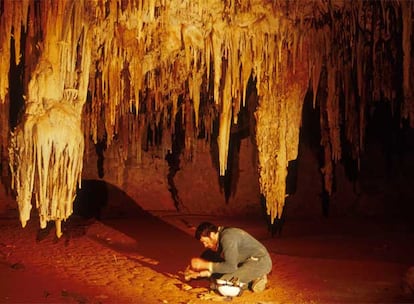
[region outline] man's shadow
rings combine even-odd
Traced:
[[[180,272],[184,271],[191,258],[199,255],[202,248],[201,244],[197,241],[191,233],[187,233],[155,216],[143,209],[127,194],[122,190],[115,186],[100,180],[83,180],[73,206],[74,212],[68,220],[62,223],[63,237],[67,246],[73,239],[79,237],[87,237],[127,257],[127,258],[161,273],[179,276]],[[131,238],[134,241],[125,243],[125,239],[117,241],[115,236],[110,238],[93,233],[88,233],[89,227],[97,221]]]

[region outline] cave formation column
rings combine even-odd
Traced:
[[[24,115],[20,123],[13,132],[9,151],[10,157],[10,166],[13,178],[13,186],[16,191],[21,223],[24,228],[30,218],[33,192],[40,220],[40,228],[45,228],[48,221],[55,221],[57,238],[61,236],[61,221],[67,219],[72,213],[74,200],[78,185],[80,185],[83,160],[84,144],[83,132],[81,126],[82,108],[86,99],[89,76],[90,56],[90,43],[87,37],[87,23],[83,22],[84,10],[83,2],[64,1],[50,2],[42,2],[44,14],[42,20],[43,37],[40,47],[42,52],[29,81]]]

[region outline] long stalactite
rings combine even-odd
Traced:
[[[297,157],[302,104],[307,90],[312,91],[314,107],[320,107],[322,137],[321,145],[325,152],[325,163],[322,169],[326,191],[332,193],[333,166],[342,158],[342,146],[345,140],[352,146],[352,157],[357,160],[363,152],[366,114],[372,102],[383,99],[402,108],[402,117],[413,125],[412,33],[414,4],[410,1],[362,1],[320,0],[270,1],[262,0],[234,1],[210,0],[205,1],[119,0],[24,0],[0,1],[0,103],[10,107],[13,102],[8,93],[11,50],[15,50],[16,63],[23,58],[26,62],[24,86],[26,101],[21,123],[12,133],[9,145],[8,136],[2,129],[0,147],[10,146],[10,166],[14,175],[23,226],[27,220],[28,204],[34,186],[42,224],[49,220],[62,221],[71,214],[70,207],[80,173],[84,144],[89,145],[89,137],[95,144],[104,140],[107,146],[115,140],[121,141],[120,159],[141,159],[142,141],[147,132],[162,129],[161,138],[153,138],[152,144],[162,146],[162,151],[169,151],[179,110],[185,131],[185,159],[192,160],[199,132],[205,132],[205,138],[210,141],[213,121],[218,120],[219,174],[226,175],[230,127],[237,123],[238,113],[245,103],[248,80],[254,79],[259,99],[256,111],[260,180],[261,193],[266,197],[268,212],[273,219],[281,216],[285,198],[285,185],[288,162]],[[56,123],[67,126],[67,136],[59,136],[58,132],[38,131]],[[63,164],[70,162],[73,170],[53,171],[56,162]],[[403,85],[399,88],[390,75],[400,75]],[[23,172],[30,174],[29,184],[21,182]],[[403,91],[404,102],[397,100],[397,90]],[[326,94],[317,95],[322,86],[327,90]],[[59,182],[52,184],[51,171]],[[65,192],[58,187],[67,182]],[[25,49],[21,48],[21,39],[25,39]],[[2,122],[9,118],[0,113]],[[63,111],[62,121],[55,121]],[[60,212],[50,211],[49,204]],[[83,132],[87,142],[83,143]]]
[[[24,228],[31,214],[33,192],[40,220],[40,228],[45,228],[48,221],[54,221],[56,225],[56,233],[59,238],[62,234],[60,223],[72,214],[73,204],[77,188],[80,184],[83,161],[84,138],[81,126],[82,112],[83,105],[86,100],[89,78],[90,58],[90,41],[88,37],[88,23],[81,12],[86,8],[81,5],[77,5],[72,1],[60,1],[53,3],[44,2],[41,12],[46,14],[41,19],[37,20],[41,24],[42,32],[42,51],[28,84],[25,109],[21,122],[11,134],[9,149],[10,164],[13,180],[13,186],[17,193],[17,201],[19,208],[21,224]],[[56,23],[55,16],[61,16]]]

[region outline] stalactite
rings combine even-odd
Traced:
[[[229,70],[226,70],[225,74],[225,83],[223,89],[223,95],[222,106],[220,114],[220,125],[218,139],[217,138],[219,149],[220,173],[220,175],[224,176],[227,169],[228,146],[229,142],[230,131],[232,120],[232,109],[231,84],[231,74]]]
[[[320,31],[313,30],[311,35],[315,41],[315,48],[309,48],[310,52],[309,56],[311,64],[308,65],[311,69],[311,75],[310,75],[312,82],[313,104],[314,109],[316,105],[316,101],[319,85],[320,77],[322,69],[323,61],[323,56],[321,56],[322,51],[321,49],[323,38],[323,31],[321,35]]]
[[[13,11],[11,7],[10,7],[13,3],[7,0],[4,4],[4,10],[2,13],[0,21],[0,29],[1,33],[0,38],[0,102],[3,103],[5,99],[6,95],[8,91],[8,78],[7,76],[9,71],[10,65],[10,44],[12,32],[11,30],[12,22],[11,24]]]
[[[360,155],[360,136],[358,127],[360,122],[356,97],[355,88],[353,82],[353,76],[351,63],[347,63],[340,69],[344,72],[342,74],[343,82],[343,91],[345,107],[344,112],[344,121],[346,121],[345,130],[345,136],[347,140],[351,143],[352,148],[352,155],[351,155],[353,159],[359,159]]]
[[[192,99],[194,107],[195,123],[195,127],[197,131],[199,127],[199,116],[200,100],[200,96],[201,92],[200,91],[202,83],[202,73],[198,72],[192,72],[196,75],[192,75],[189,80],[189,97]]]
[[[307,87],[308,77],[305,69],[302,72],[295,75],[291,74],[287,77],[282,79],[278,83],[274,83],[272,89],[262,88],[261,92],[263,93],[259,100],[259,106],[255,114],[257,123],[256,130],[256,139],[258,144],[260,180],[261,192],[266,196],[267,211],[271,219],[280,218],[282,214],[286,195],[285,191],[286,183],[287,169],[289,161],[296,159],[299,145],[299,132],[301,124],[302,111],[302,107]]]
[[[327,88],[328,94],[326,103],[326,107],[327,119],[329,131],[329,140],[331,147],[331,155],[332,159],[336,162],[341,159],[341,150],[340,123],[341,121],[339,113],[339,96],[337,84],[337,72],[336,67],[328,65],[327,70],[328,77],[327,84]]]
[[[241,70],[240,51],[240,44],[242,40],[242,35],[238,27],[233,30],[228,31],[233,34],[227,39],[229,46],[229,53],[228,58],[230,70],[227,72],[231,72],[231,87],[232,109],[232,114],[233,122],[236,126],[238,121],[238,116],[240,109],[242,98],[241,89],[240,68]]]
[[[11,22],[12,18],[9,14],[13,12],[10,6],[12,2],[9,1],[4,4],[4,10],[0,18],[0,129],[0,160],[2,164],[7,159],[6,156],[8,136],[9,113],[10,99],[8,94],[9,86],[9,80],[7,76],[9,74],[11,54],[11,38],[12,34],[11,29]],[[19,57],[19,53],[17,53],[17,57]]]
[[[189,97],[190,96],[185,96],[185,98],[183,108],[183,122],[185,133],[185,139],[184,158],[187,162],[191,160],[193,156],[193,152],[195,137],[194,118],[193,120],[194,114],[194,108]]]
[[[328,99],[327,95],[329,95],[327,85],[326,88],[322,93],[322,97],[319,104],[320,112],[320,118],[319,116],[321,135],[320,144],[323,151],[323,161],[322,165],[320,169],[323,179],[323,186],[325,192],[330,196],[333,191],[334,167],[334,163],[332,157],[331,139],[330,137],[331,135],[328,114],[329,116],[327,102],[328,104]],[[328,83],[327,76],[327,72],[325,68],[323,76],[323,81]]]
[[[247,33],[243,33],[245,34],[241,37],[240,48],[241,48],[240,52],[241,72],[240,71],[241,77],[241,85],[242,103],[243,108],[246,104],[247,87],[250,77],[252,73],[253,67],[251,59],[253,55],[252,52],[250,41],[247,36]]]
[[[222,46],[223,36],[222,32],[225,25],[223,21],[219,22],[221,23],[214,24],[213,29],[211,34],[212,46],[214,69],[214,99],[217,105],[220,103],[220,95],[219,93],[221,88],[222,66],[222,60],[223,56],[222,51]]]
[[[402,64],[404,97],[403,116],[413,124],[412,57],[412,42],[413,4],[408,1],[371,2],[367,1],[222,1],[218,0],[200,1],[115,0],[49,1],[20,0],[2,2],[3,7],[0,18],[0,102],[7,105],[12,35],[18,64],[22,53],[25,57],[25,93],[30,109],[61,109],[50,105],[60,101],[83,105],[89,92],[90,98],[83,113],[84,131],[96,143],[103,140],[109,145],[125,130],[133,133],[128,136],[120,135],[123,149],[118,156],[124,160],[131,158],[141,161],[142,144],[147,137],[147,128],[166,128],[160,138],[153,138],[153,144],[160,144],[163,151],[170,148],[176,119],[180,110],[179,100],[187,98],[182,112],[186,135],[185,151],[187,159],[193,159],[196,138],[202,121],[207,142],[211,139],[214,119],[219,118],[219,175],[226,175],[230,127],[237,123],[238,113],[245,104],[247,84],[253,77],[259,98],[257,138],[261,172],[260,180],[261,188],[269,203],[268,209],[272,217],[280,217],[283,207],[287,163],[296,157],[302,104],[309,79],[312,88],[314,108],[319,107],[321,115],[322,145],[325,151],[325,163],[322,169],[326,189],[331,194],[334,163],[342,158],[341,131],[345,128],[346,139],[351,143],[354,157],[360,157],[364,144],[366,108],[380,96],[395,100],[392,76],[397,71],[387,59],[398,61],[396,49],[402,49],[404,55]],[[35,145],[25,137],[33,132],[43,114],[30,114],[26,109],[26,124],[14,133],[13,140],[23,145]],[[33,160],[37,154],[58,161],[50,145],[34,150],[18,148],[10,157],[19,162],[23,156]],[[327,69],[327,99],[318,98],[321,82],[321,71]],[[30,174],[35,174],[30,165],[21,163],[21,167],[11,166],[16,174],[23,168]],[[15,180],[16,186],[21,186],[20,200],[29,195],[28,189]],[[390,39],[393,35],[402,37],[402,45],[397,45],[398,39]],[[21,50],[21,38],[26,38],[26,50]],[[402,24],[402,33],[396,25],[398,17]],[[23,221],[28,210],[22,207]],[[338,110],[343,105],[345,114]],[[6,140],[3,133],[1,145]],[[345,104],[341,105],[341,93]],[[49,179],[42,177],[44,184]]]
[[[35,193],[36,208],[38,209],[41,228],[45,228],[48,221],[56,221],[56,233],[59,238],[62,234],[61,227],[61,221],[67,219],[72,213],[72,205],[78,185],[80,185],[83,161],[84,141],[81,126],[81,119],[82,107],[86,98],[86,90],[88,86],[90,62],[88,58],[90,53],[88,38],[82,38],[88,31],[83,22],[75,21],[73,27],[68,26],[62,19],[77,20],[82,17],[83,3],[73,6],[71,1],[52,3],[49,8],[47,3],[43,3],[48,14],[44,22],[48,29],[44,34],[44,50],[29,83],[26,109],[21,123],[12,134],[10,149],[10,167],[13,174],[13,185],[17,193],[17,198],[22,226],[25,226],[30,217],[32,191]],[[62,16],[59,22],[51,24],[56,14]],[[80,101],[79,97],[85,98]]]

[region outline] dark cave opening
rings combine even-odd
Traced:
[[[21,118],[25,106],[24,93],[25,63],[25,59],[24,52],[16,55],[15,40],[12,34],[10,41],[10,56],[9,83],[9,97],[10,101],[9,114],[9,126],[12,131],[18,124]],[[22,28],[21,32],[22,34],[20,41],[20,48],[24,51],[26,43],[26,34]],[[16,56],[20,57],[18,66],[16,64]]]

